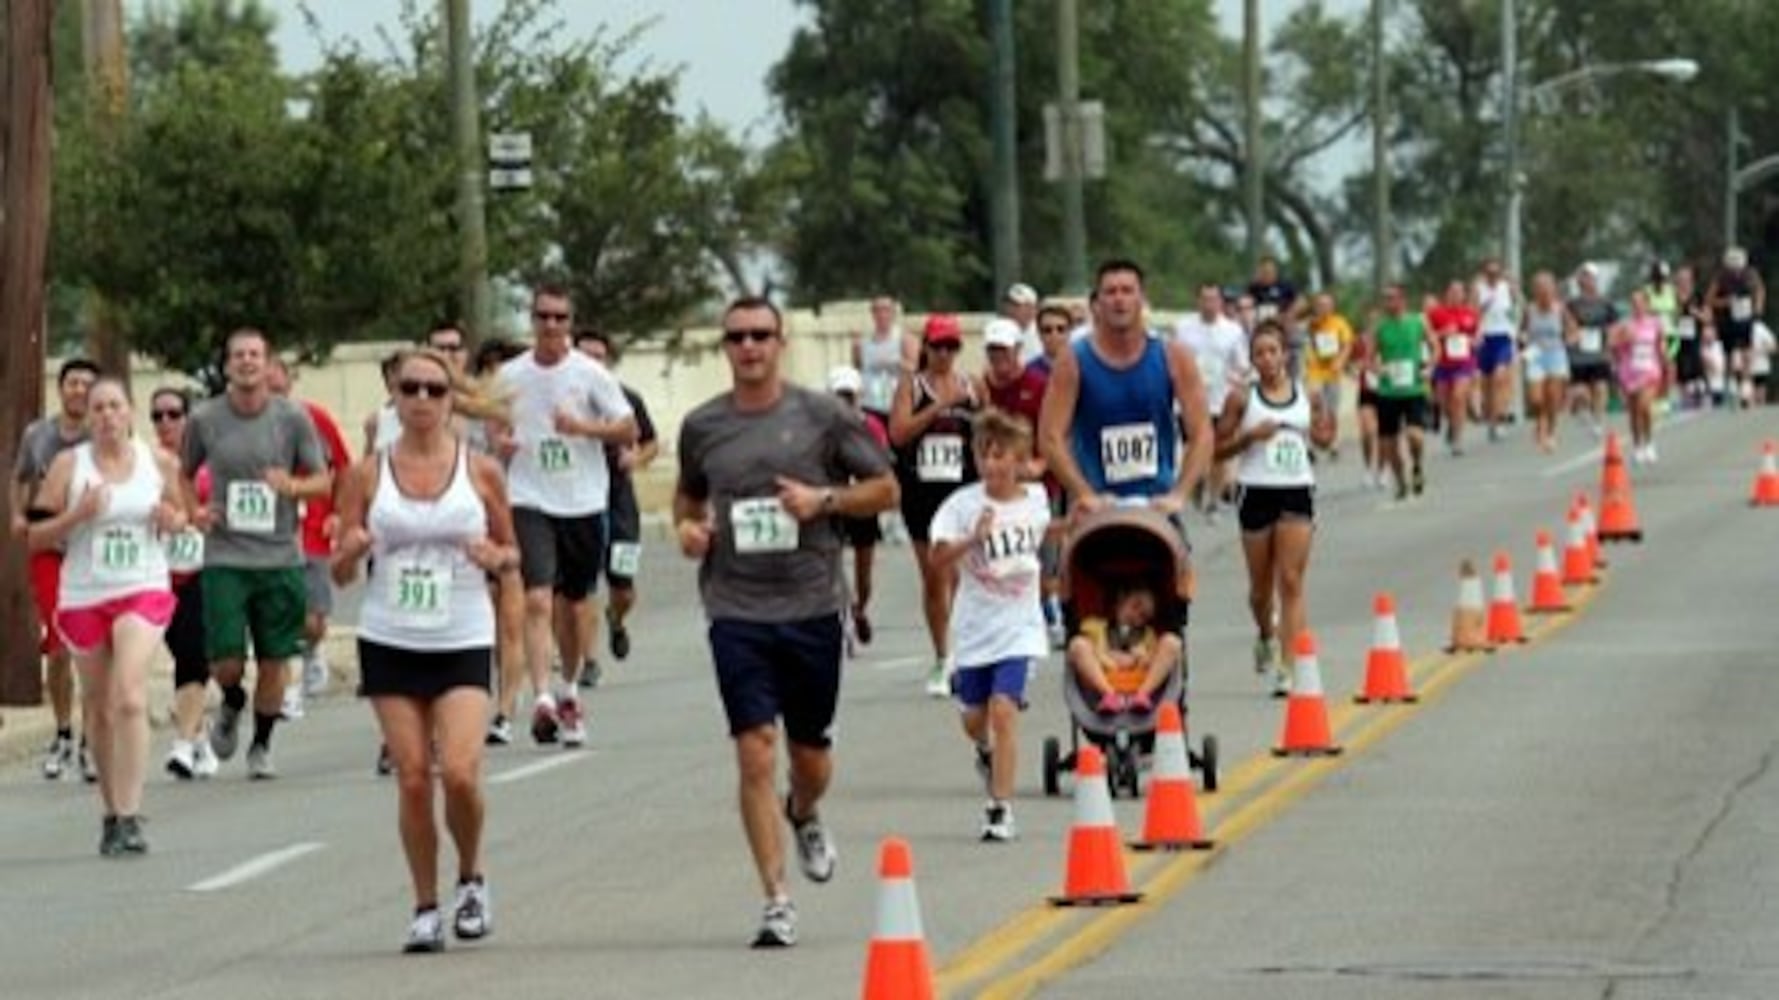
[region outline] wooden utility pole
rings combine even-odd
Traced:
[[[480,100],[476,83],[470,0],[446,0],[444,9],[449,70],[453,146],[458,160],[456,203],[459,231],[459,306],[463,321],[469,325],[468,336],[478,341],[491,335],[492,311],[487,270],[488,257],[484,187],[488,159],[483,151],[479,114]]]
[[[45,324],[45,280],[50,202],[53,94],[51,86],[52,0],[6,0],[3,76],[4,92],[0,97],[0,263],[0,465],[11,474],[22,429],[41,412]],[[8,528],[0,533],[0,634],[8,638],[0,647],[0,704],[36,706],[42,702],[41,669],[37,647],[38,624],[28,588],[23,542],[13,535],[10,490],[0,490],[0,511]]]
[[[88,110],[98,140],[109,145],[119,142],[128,98],[128,79],[121,0],[86,0],[81,8],[83,52]],[[116,309],[96,292],[87,295],[85,312],[87,352],[110,375],[118,377],[128,386],[130,373],[130,353]]]

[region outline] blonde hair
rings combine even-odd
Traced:
[[[452,405],[454,413],[471,419],[506,423],[511,421],[511,393],[495,388],[492,382],[458,374],[443,352],[424,346],[413,346],[397,351],[395,357],[395,369],[397,373],[410,360],[423,360],[436,366],[445,374],[452,389]]]

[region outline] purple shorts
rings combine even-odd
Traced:
[[[1444,366],[1436,366],[1433,375],[1435,385],[1448,384],[1457,380],[1472,378],[1479,372],[1474,360],[1460,365]]]
[[[1002,695],[1023,707],[1026,684],[1031,660],[1020,657],[1002,660],[991,664],[957,669],[953,677],[953,692],[958,702],[967,708],[979,708],[987,704],[993,695]]]

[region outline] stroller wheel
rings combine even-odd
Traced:
[[[1199,761],[1203,790],[1208,793],[1217,792],[1219,783],[1218,763],[1219,759],[1219,745],[1216,736],[1207,734],[1201,742]]]
[[[1055,797],[1060,794],[1061,752],[1060,741],[1055,737],[1046,737],[1043,743],[1043,788],[1046,796]]]

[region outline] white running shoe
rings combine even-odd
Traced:
[[[1655,443],[1652,441],[1645,446],[1646,462],[1653,465],[1659,463],[1659,455]]]
[[[305,658],[303,665],[302,680],[302,689],[305,696],[312,697],[318,696],[326,690],[330,682],[331,672],[329,665],[319,652],[315,651]]]
[[[491,934],[493,927],[490,893],[485,878],[479,876],[471,880],[457,884],[453,923],[456,936],[461,940],[478,940]]]
[[[579,748],[585,745],[587,738],[585,719],[578,699],[568,698],[561,701],[557,713],[560,729],[560,738],[564,748]]]
[[[220,762],[206,737],[195,742],[194,747],[194,775],[200,779],[207,779],[215,776],[220,768]]]
[[[186,781],[192,780],[196,775],[196,752],[193,742],[175,738],[165,763],[165,769],[175,778]]]
[[[249,747],[246,759],[249,780],[258,781],[275,779],[278,775],[269,746],[255,744]]]
[[[935,662],[928,675],[925,684],[925,692],[929,697],[938,698],[947,698],[951,693],[951,676],[952,672],[950,658],[946,657]]]
[[[797,919],[795,907],[788,899],[768,901],[764,908],[761,925],[751,945],[755,949],[792,947],[797,942]]]
[[[282,719],[288,721],[300,720],[306,715],[303,686],[301,683],[292,683],[285,686],[280,714]]]
[[[793,816],[791,809],[791,797],[787,795],[784,808],[785,817],[793,829],[801,870],[812,882],[825,883],[832,879],[837,864],[837,851],[818,813],[800,821]]]
[[[445,948],[445,929],[439,910],[435,907],[416,912],[411,921],[402,951],[409,954],[442,952]]]
[[[1003,843],[1011,842],[1017,838],[1017,830],[1010,805],[1005,802],[991,800],[985,808],[984,819],[979,838],[984,842]]]

